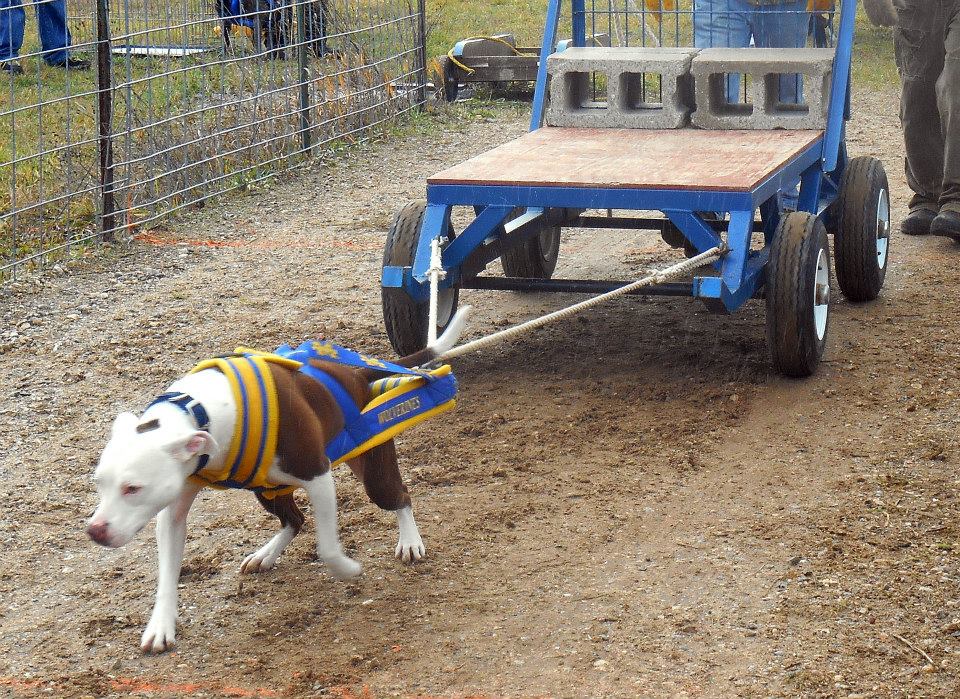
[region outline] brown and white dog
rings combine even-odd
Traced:
[[[209,428],[200,431],[189,413],[167,401],[152,405],[139,417],[129,412],[121,413],[113,423],[111,435],[93,475],[101,502],[87,524],[87,533],[96,543],[113,548],[125,545],[157,514],[158,580],[154,609],[140,642],[144,652],[162,652],[175,646],[178,599],[177,588],[185,543],[187,514],[201,487],[191,478],[202,455],[209,455],[209,468],[222,469],[232,439],[237,408],[227,378],[217,369],[206,369],[180,378],[168,390],[188,395],[203,406],[209,419]],[[360,575],[361,565],[344,554],[338,535],[335,485],[325,450],[328,440],[343,428],[344,420],[335,400],[324,386],[296,370],[271,364],[279,408],[276,456],[267,473],[271,483],[304,488],[310,500],[316,519],[317,555],[334,578],[347,579]],[[412,512],[411,499],[399,473],[395,445],[391,440],[348,462],[376,506],[395,512],[400,532],[395,557],[411,563],[424,557],[425,549]],[[263,507],[280,520],[281,531],[242,562],[240,573],[254,573],[272,568],[285,548],[301,529],[304,519],[291,494],[268,499],[256,494]],[[316,363],[341,384],[361,408],[370,400],[370,380],[378,376],[371,370],[355,369],[325,362]],[[411,367],[428,363],[456,344],[470,307],[461,308],[435,344],[396,363]]]

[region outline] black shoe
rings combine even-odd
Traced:
[[[8,72],[13,75],[20,75],[24,73],[24,70],[18,61],[4,61],[0,63],[0,71]]]
[[[910,212],[906,218],[902,221],[901,228],[902,233],[913,236],[926,235],[931,232],[931,225],[937,216],[937,213],[927,208],[919,208]]]
[[[64,62],[49,64],[53,67],[75,70],[88,70],[91,68],[91,64],[89,60],[72,57],[68,57]]]
[[[960,212],[949,210],[942,210],[933,221],[930,227],[930,233],[934,235],[949,237],[960,244]]]

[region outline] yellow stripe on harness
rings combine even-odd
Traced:
[[[268,363],[300,365],[295,362],[264,353],[258,353],[243,357],[216,358],[203,361],[194,368],[191,373],[209,369],[217,369],[227,378],[236,408],[236,413],[231,443],[222,467],[218,472],[205,469],[191,477],[197,482],[217,488],[240,487],[265,490],[264,495],[274,496],[295,490],[291,486],[279,486],[268,481],[267,474],[275,458],[279,421],[279,408],[275,384]]]

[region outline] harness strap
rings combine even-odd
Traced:
[[[421,369],[412,369],[374,358],[326,341],[309,341],[303,343],[295,349],[287,345],[283,345],[276,349],[275,354],[285,358],[306,364],[309,359],[315,359],[357,368],[372,369],[387,374],[413,376],[425,376],[429,381],[429,373]],[[248,353],[247,348],[237,348],[240,352]]]
[[[331,464],[339,460],[341,456],[349,451],[359,442],[364,440],[365,435],[361,418],[361,411],[348,391],[334,378],[322,370],[306,363],[300,367],[299,371],[322,384],[331,394],[343,414],[344,422],[344,427],[342,431],[331,438],[325,448],[325,452]]]
[[[147,406],[147,410],[155,405],[162,403],[168,403],[180,409],[195,421],[198,430],[205,431],[209,429],[210,420],[207,412],[201,403],[189,395],[181,392],[166,392],[157,397]],[[194,472],[195,475],[206,466],[209,460],[209,454],[200,454],[198,464]]]

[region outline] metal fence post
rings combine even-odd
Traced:
[[[298,49],[297,53],[299,70],[299,109],[301,149],[308,154],[312,146],[312,132],[309,95],[309,71],[307,51],[307,14],[305,4],[307,0],[297,0],[297,35]],[[310,33],[311,41],[316,41],[318,37],[313,37],[312,29]]]
[[[113,102],[111,64],[111,50],[108,0],[96,0],[96,56],[95,75],[97,87],[96,116],[98,132],[97,147],[99,163],[100,186],[99,193],[99,229],[103,241],[112,242],[115,236],[114,170],[112,140],[112,120]]]
[[[426,101],[426,85],[427,81],[426,70],[427,61],[426,50],[426,23],[425,19],[426,13],[425,0],[418,0],[417,5],[417,39],[418,43],[416,56],[417,64],[417,77],[418,81],[417,92],[417,100],[419,105],[425,105]]]

